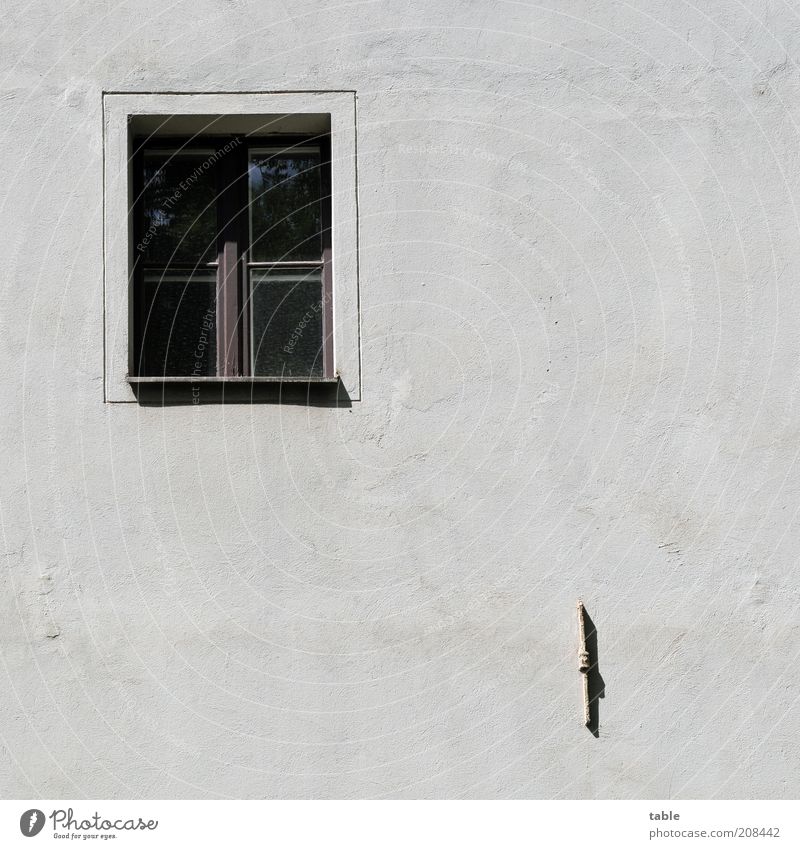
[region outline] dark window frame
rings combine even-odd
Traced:
[[[216,317],[216,376],[144,376],[140,374],[143,352],[143,329],[146,324],[145,271],[154,268],[164,269],[163,263],[147,263],[143,255],[134,254],[132,268],[133,328],[133,371],[129,378],[135,382],[237,382],[242,381],[331,382],[337,380],[334,365],[331,145],[329,133],[311,135],[281,134],[248,136],[210,133],[192,136],[154,136],[134,138],[132,158],[134,202],[131,207],[133,218],[133,245],[139,245],[143,237],[144,157],[147,151],[169,150],[184,151],[210,150],[210,154],[229,145],[234,145],[216,160],[217,260],[193,263],[177,262],[169,264],[169,270],[216,269],[217,294]],[[320,148],[320,196],[321,254],[320,260],[296,261],[251,261],[250,254],[248,166],[251,148],[279,147],[287,151],[309,145]],[[249,272],[252,268],[320,269],[322,282],[322,377],[285,375],[263,376],[251,374]]]

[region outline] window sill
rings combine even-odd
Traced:
[[[133,385],[146,384],[186,384],[191,385],[200,383],[225,384],[339,384],[339,377],[309,377],[295,376],[279,377],[257,376],[158,376],[127,376],[128,383]]]

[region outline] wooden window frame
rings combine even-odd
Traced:
[[[230,146],[216,161],[217,209],[217,261],[198,263],[170,263],[170,268],[176,270],[216,269],[217,291],[216,330],[217,374],[213,376],[171,375],[152,376],[139,374],[143,349],[142,329],[145,324],[144,272],[150,267],[164,265],[145,263],[143,256],[135,257],[132,271],[134,306],[134,372],[128,378],[131,383],[266,382],[338,382],[334,367],[331,148],[330,134],[314,135],[255,135],[203,134],[190,137],[156,136],[134,138],[132,159],[134,202],[132,206],[134,244],[139,244],[143,236],[144,152],[163,150],[190,151],[208,149],[213,153]],[[262,147],[290,149],[310,145],[320,148],[320,189],[321,256],[319,260],[297,261],[253,261],[250,257],[250,234],[248,169],[251,149]],[[276,375],[253,375],[250,336],[249,270],[254,268],[287,269],[320,269],[322,281],[322,376]]]

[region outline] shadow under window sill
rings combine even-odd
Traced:
[[[331,378],[311,377],[272,377],[250,376],[219,377],[129,376],[127,380],[139,404],[147,407],[190,406],[213,404],[286,404],[302,406],[340,408],[350,408],[352,404],[349,394],[338,377]]]

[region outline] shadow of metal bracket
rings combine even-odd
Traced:
[[[577,606],[579,634],[579,671],[582,677],[583,703],[583,723],[595,737],[599,737],[600,717],[599,699],[605,698],[605,683],[600,673],[597,632],[596,627],[582,601],[578,601]]]

